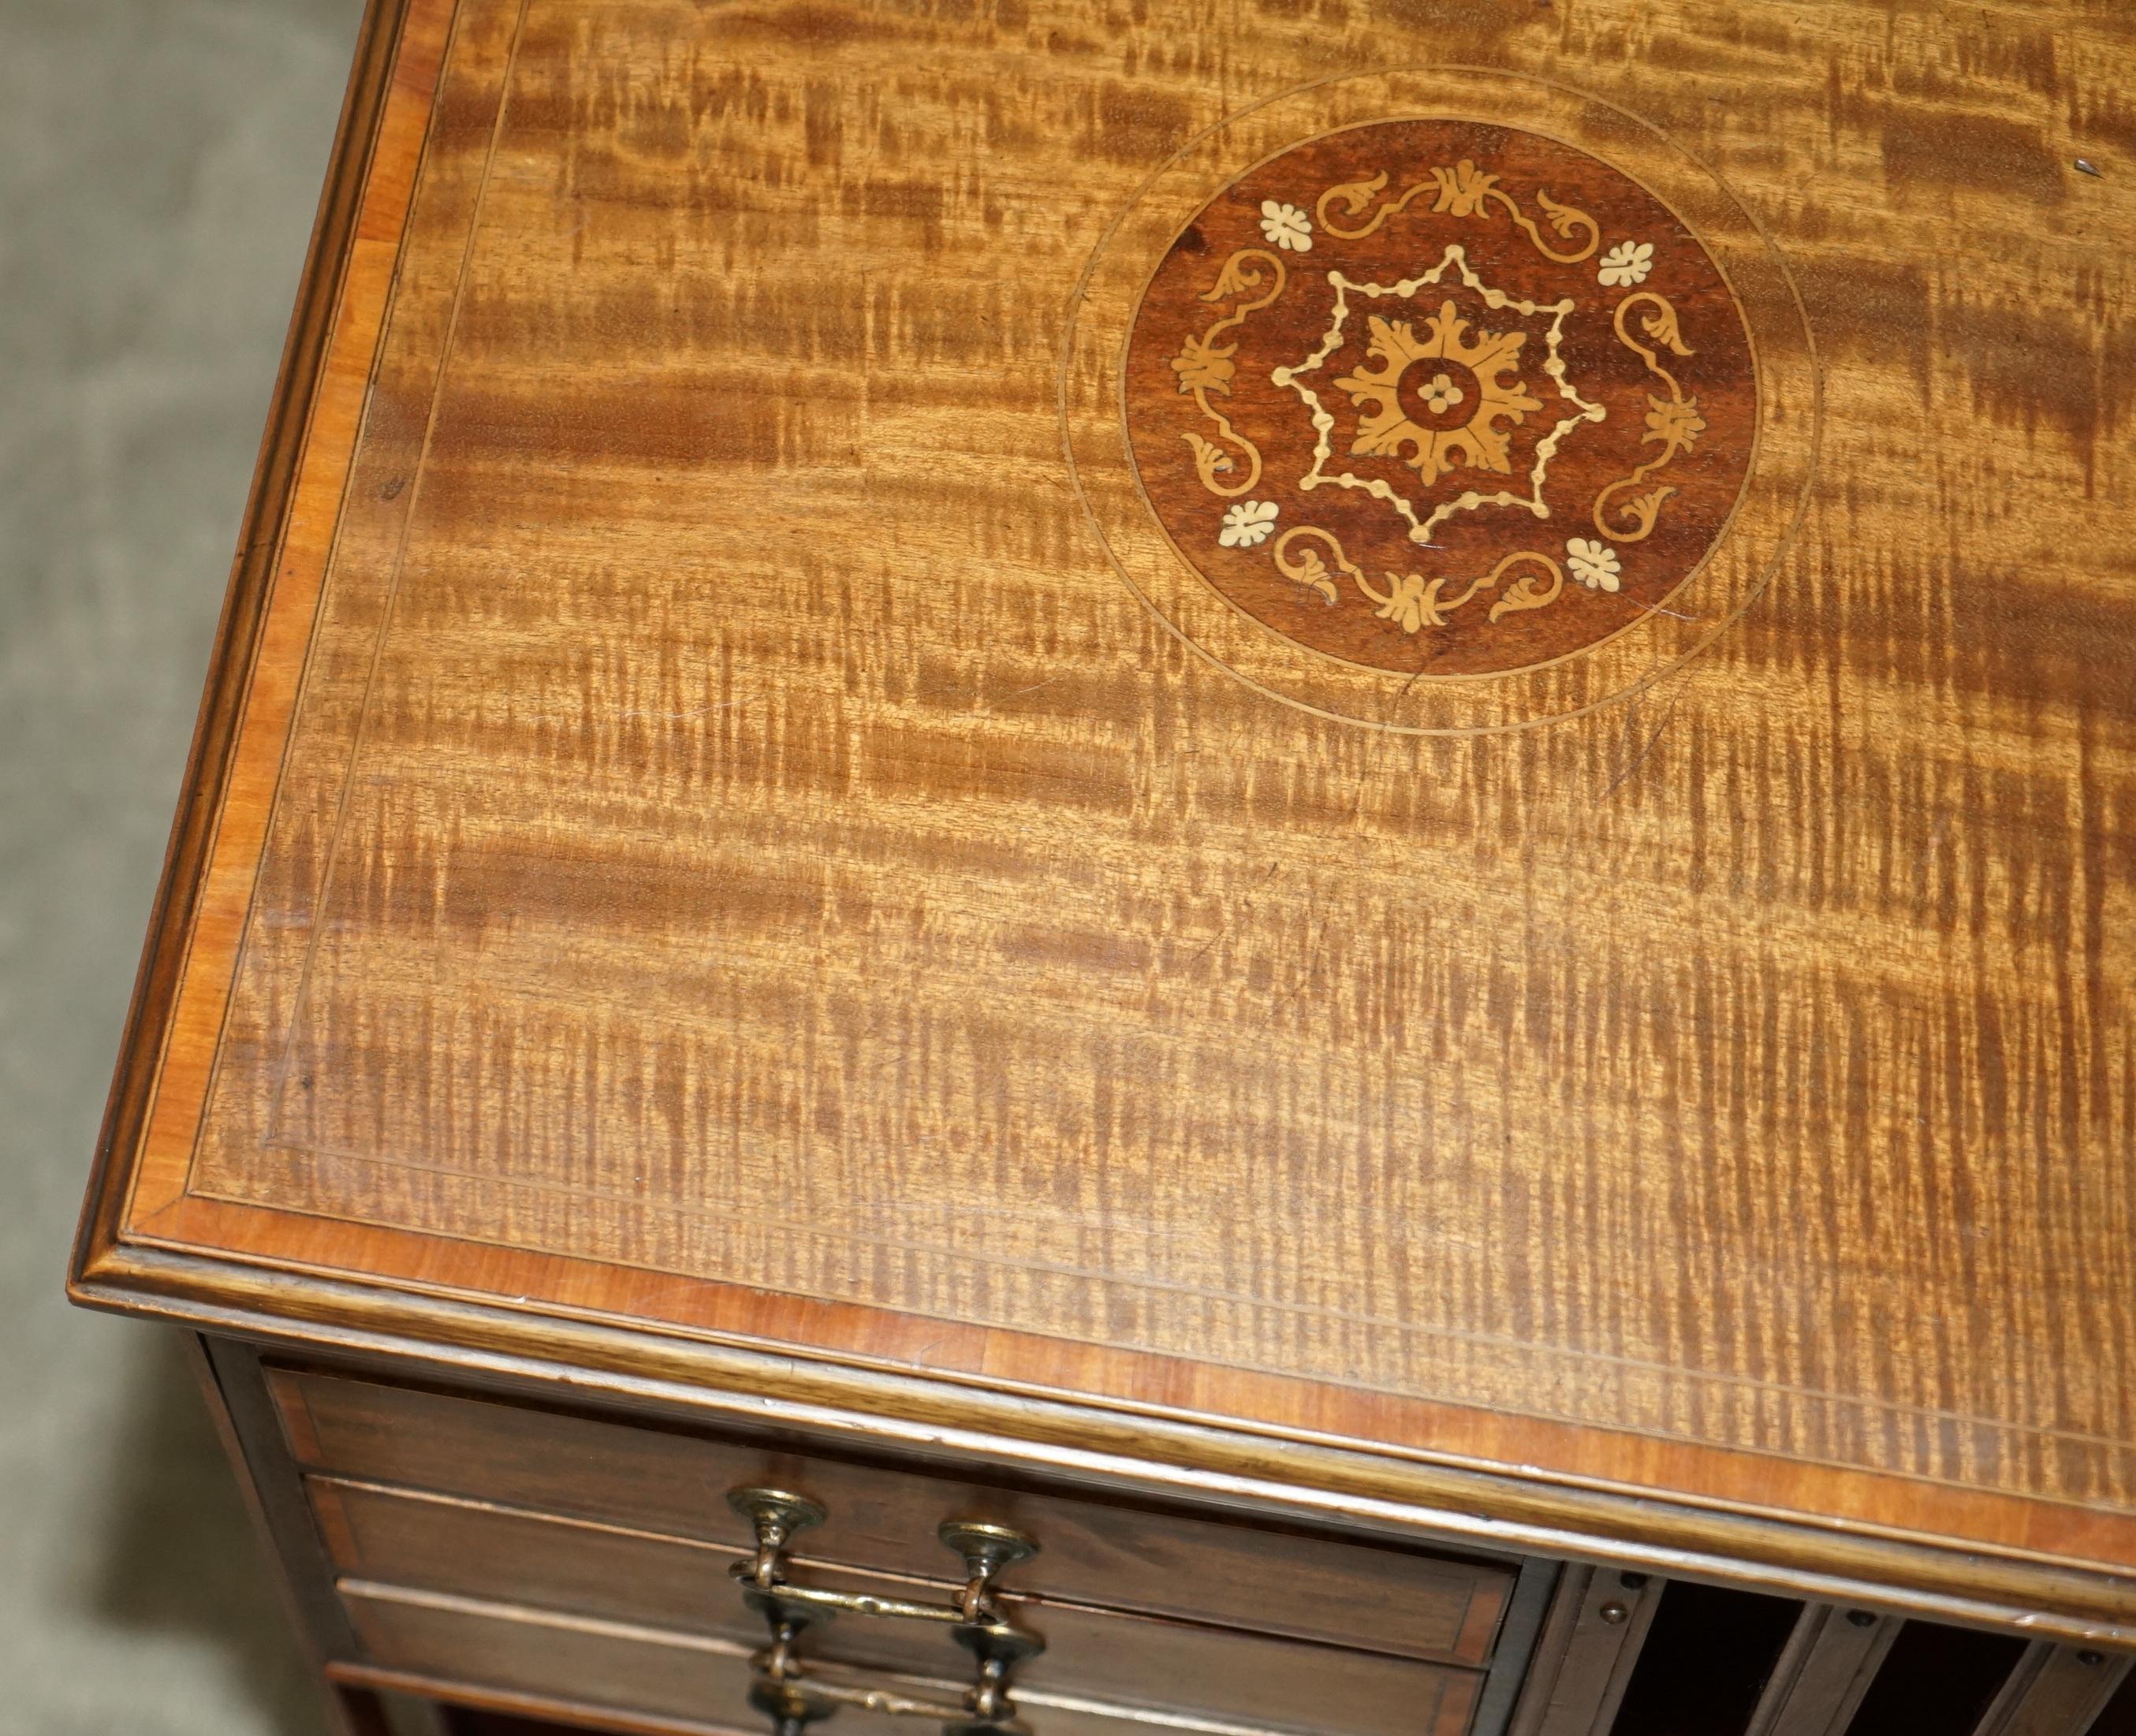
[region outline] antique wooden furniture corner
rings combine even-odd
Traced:
[[[930,1720],[959,1734],[1960,1736],[2136,1729],[2136,17],[2074,0],[1946,7],[1739,0],[372,0],[269,423],[74,1264],[75,1297],[183,1327],[345,1727],[380,1730],[396,1695],[462,1730],[875,1731]]]

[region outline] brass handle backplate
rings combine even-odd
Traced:
[[[966,1583],[953,1600],[932,1603],[796,1585],[788,1578],[788,1549],[795,1534],[823,1523],[828,1515],[822,1505],[803,1496],[761,1486],[731,1491],[727,1501],[754,1528],[755,1554],[732,1569],[746,1603],[767,1620],[772,1643],[755,1657],[750,1704],[771,1719],[775,1736],[794,1736],[848,1704],[888,1714],[928,1718],[941,1723],[945,1736],[1027,1736],[1008,1697],[1008,1674],[1018,1662],[1044,1651],[1043,1639],[1003,1617],[996,1598],[998,1578],[1005,1569],[1037,1554],[1037,1544],[1012,1530],[978,1520],[948,1520],[938,1529],[938,1540],[964,1561]],[[794,1651],[803,1632],[841,1613],[941,1623],[975,1661],[974,1684],[959,1703],[914,1698],[891,1690],[847,1686],[809,1676]]]

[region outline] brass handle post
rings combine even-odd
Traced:
[[[939,1526],[937,1539],[964,1564],[964,1584],[952,1601],[934,1603],[795,1584],[788,1576],[788,1549],[795,1534],[824,1523],[828,1511],[810,1497],[770,1487],[747,1486],[729,1491],[728,1505],[751,1525],[755,1543],[754,1554],[731,1569],[746,1605],[766,1619],[772,1643],[755,1657],[750,1703],[770,1719],[774,1736],[797,1736],[847,1704],[886,1714],[939,1721],[946,1736],[1028,1736],[1008,1695],[1008,1675],[1018,1663],[1044,1651],[1043,1638],[1005,1617],[998,1603],[998,1578],[1006,1569],[1036,1554],[1036,1541],[1009,1529],[981,1520],[949,1520]],[[842,1614],[941,1623],[974,1659],[974,1682],[959,1704],[914,1697],[892,1689],[841,1685],[809,1675],[795,1651],[804,1633]]]

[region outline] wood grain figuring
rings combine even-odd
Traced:
[[[153,1244],[857,1360],[2124,1569],[2136,1566],[2136,1058],[2127,987],[2136,949],[2136,571],[2126,557],[2131,28],[2118,14],[1599,0],[1553,7],[1233,5],[689,7],[658,0],[419,0],[411,7],[283,536],[227,760],[209,764],[217,826],[173,860],[193,893],[182,985],[161,964],[114,1123],[116,1204],[93,1220],[85,1268]],[[1744,496],[1765,554],[1688,586],[1701,619],[1649,616],[1511,701],[1389,690],[1425,735],[1277,701],[1197,653],[1114,568],[1080,415],[1118,373],[1082,365],[1075,289],[1139,191],[1202,132],[1324,78],[1459,62],[1643,129],[1714,182],[1693,233],[1785,268],[1731,283],[1761,308],[1793,285],[1813,346],[1760,372],[1760,445],[1789,463]]]

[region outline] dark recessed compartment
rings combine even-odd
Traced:
[[[1677,1581],[1666,1588],[1612,1730],[1619,1736],[1741,1736],[1802,1607],[1792,1600]]]
[[[444,1727],[451,1736],[585,1736],[585,1730],[504,1714],[459,1708],[446,1709]]]
[[[1912,1621],[1904,1627],[1847,1731],[1847,1736],[1970,1736],[2026,1648],[2021,1638]]]

